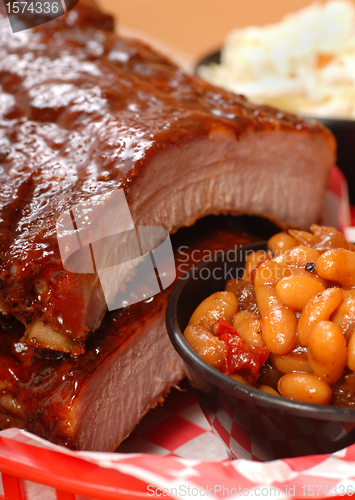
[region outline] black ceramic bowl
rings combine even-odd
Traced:
[[[210,294],[224,289],[226,281],[243,269],[246,251],[253,249],[265,249],[265,244],[253,244],[238,248],[234,253],[230,251],[222,254],[218,260],[203,263],[195,267],[180,280],[170,295],[166,315],[167,327],[171,342],[185,363],[186,374],[195,391],[197,399],[214,432],[220,437],[232,455],[237,458],[245,458],[264,461],[274,459],[314,454],[331,453],[355,442],[355,409],[325,406],[299,402],[268,394],[238,382],[220,372],[211,366],[195,353],[185,340],[182,333],[187,325],[191,315],[200,302]]]
[[[343,172],[348,182],[349,194],[351,204],[355,205],[355,120],[338,119],[313,117],[309,116],[308,118],[314,119],[322,123],[333,132],[337,142],[338,147],[337,154],[337,165]],[[202,59],[198,62],[195,68],[195,72],[197,72],[198,67],[202,65],[207,65],[213,63],[220,64],[220,51],[215,51]]]

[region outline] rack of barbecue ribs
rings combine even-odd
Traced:
[[[209,214],[256,214],[278,222],[281,226],[308,227],[319,215],[330,168],[335,163],[335,142],[331,133],[320,125],[268,107],[251,104],[242,96],[235,95],[186,74],[166,58],[139,41],[121,38],[115,32],[112,18],[82,1],[66,15],[33,29],[13,34],[2,2],[0,8],[0,307],[3,316],[0,407],[2,428],[17,424],[51,440],[84,449],[113,450],[144,414],[183,376],[182,366],[167,339],[163,320],[168,286],[150,301],[140,302],[112,311],[113,289],[106,295],[99,269],[73,265],[94,250],[94,241],[102,267],[109,270],[115,235],[105,233],[121,219],[114,209],[118,192],[130,214],[130,224],[124,234],[134,242],[129,246],[122,237],[117,245],[131,255],[139,228],[161,228],[165,237]],[[69,266],[63,255],[60,236],[89,237]],[[122,291],[135,274],[132,266],[120,266],[115,291]],[[152,255],[153,243],[145,234],[145,253]],[[18,373],[32,398],[26,397],[14,373]],[[62,385],[53,381],[54,374],[62,376]],[[82,218],[76,216],[80,206]]]

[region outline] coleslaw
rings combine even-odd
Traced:
[[[260,104],[269,104],[291,112],[318,117],[355,119],[355,5],[348,0],[333,0],[323,4],[315,3],[295,13],[287,15],[280,23],[259,27],[254,26],[232,31],[227,38],[221,52],[221,65],[214,64],[199,67],[199,76],[215,84],[237,93],[246,95],[249,99]]]

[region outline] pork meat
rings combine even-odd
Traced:
[[[68,14],[39,27],[12,34],[2,3],[0,7],[0,162],[0,306],[3,313],[14,316],[26,326],[25,339],[35,345],[78,355],[83,352],[89,332],[97,330],[108,307],[97,273],[72,272],[65,269],[58,246],[56,223],[63,214],[97,196],[107,201],[118,188],[124,190],[134,225],[161,227],[170,233],[206,215],[221,213],[262,215],[285,225],[307,227],[318,218],[330,168],[335,160],[335,142],[331,134],[320,125],[265,106],[255,106],[242,97],[227,92],[186,74],[164,57],[138,41],[120,38],[114,33],[112,18],[81,2]]]

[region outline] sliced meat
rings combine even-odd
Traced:
[[[35,349],[18,341],[23,333],[23,325],[13,320],[6,324],[0,335],[1,355],[0,381],[4,381],[0,397],[0,427],[5,428],[11,426],[23,427],[54,442],[79,449],[113,451],[130,432],[149,409],[156,404],[163,401],[163,396],[183,378],[182,361],[172,347],[166,333],[164,317],[167,294],[162,293],[155,298],[153,303],[140,305],[124,313],[110,313],[97,333],[94,342],[88,342],[86,353],[78,358],[72,358],[67,355]]]
[[[51,441],[74,448],[89,450],[113,451],[130,432],[149,409],[162,400],[164,395],[183,377],[182,361],[170,343],[165,327],[165,308],[171,287],[147,301],[107,313],[100,328],[86,340],[86,352],[75,358],[63,353],[39,350],[20,341],[25,327],[17,320],[8,318],[0,330],[0,429],[14,426],[24,428]],[[184,266],[178,272],[182,273],[197,260],[206,257],[206,252],[230,248],[237,244],[248,243],[253,239],[236,228],[225,226],[219,220],[217,229],[208,221],[211,236],[206,238],[206,225],[200,225],[198,237],[186,228],[182,234],[177,234],[175,240],[176,260]]]
[[[79,449],[90,450],[114,450],[131,433],[135,426],[151,407],[163,402],[163,396],[183,378],[184,374],[181,360],[172,348],[166,332],[164,316],[166,301],[163,306],[143,324],[138,332],[126,342],[120,351],[113,353],[85,384],[77,403],[74,419],[76,424],[75,433],[75,444]]]
[[[109,203],[110,197],[117,189],[124,189],[134,225],[162,227],[171,232],[207,214],[228,213],[260,214],[286,225],[306,227],[318,217],[330,167],[335,162],[335,142],[329,132],[319,125],[267,107],[254,106],[241,96],[236,96],[183,73],[172,63],[142,43],[117,37],[113,30],[112,19],[81,2],[65,16],[33,29],[12,35],[4,7],[0,4],[0,156],[2,168],[0,179],[0,309],[13,315],[27,327],[25,339],[37,345],[78,355],[84,351],[84,341],[90,332],[98,328],[108,307],[97,273],[69,272],[63,264],[57,242],[56,223],[61,216],[96,196]],[[45,333],[49,331],[61,333],[57,338]],[[89,224],[97,224],[94,214]]]

